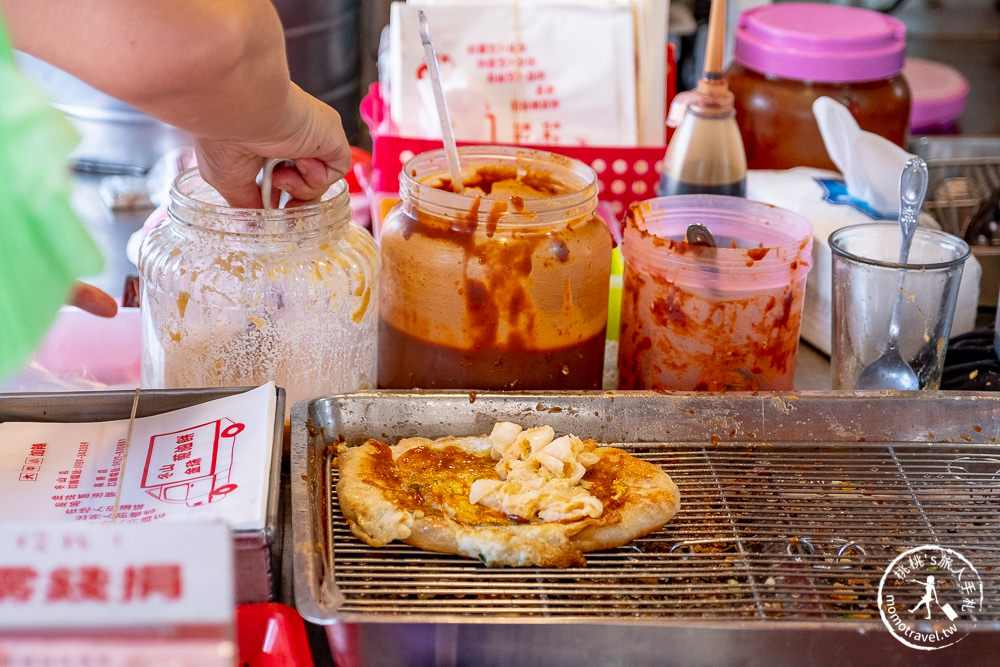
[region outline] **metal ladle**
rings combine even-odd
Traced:
[[[885,349],[877,359],[864,368],[857,381],[856,389],[919,390],[919,381],[913,369],[902,356],[899,349],[899,318],[903,295],[905,269],[901,267],[898,271],[898,283],[889,325],[889,334]],[[919,213],[925,197],[928,183],[928,173],[926,164],[921,158],[913,157],[906,163],[900,181],[900,209],[899,220],[901,239],[898,264],[903,265],[907,263],[910,248],[918,220]]]

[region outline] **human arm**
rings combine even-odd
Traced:
[[[274,186],[291,194],[294,203],[316,199],[350,167],[349,147],[337,112],[300,89],[289,80],[281,23],[269,0],[146,0],[140,3],[117,0],[0,0],[0,5],[15,47],[53,64],[106,93],[193,135],[201,173],[234,207],[257,207],[262,202],[254,180],[266,157],[295,158],[295,167],[275,170]]]

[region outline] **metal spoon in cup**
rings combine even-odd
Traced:
[[[857,389],[919,390],[919,381],[913,369],[902,356],[899,349],[899,318],[903,296],[904,268],[899,268],[898,273],[898,283],[889,325],[889,334],[885,349],[877,359],[863,369],[856,383]],[[921,158],[913,157],[906,163],[900,180],[900,198],[901,204],[899,218],[901,237],[899,265],[907,264],[910,248],[928,185],[928,173],[926,164]]]

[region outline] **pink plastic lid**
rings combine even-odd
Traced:
[[[903,73],[911,90],[912,102],[910,121],[911,131],[948,125],[954,122],[964,110],[966,97],[970,87],[965,78],[955,69],[942,63],[916,58],[907,58],[904,66]]]
[[[749,9],[741,13],[735,43],[735,60],[744,66],[762,73],[793,79],[823,82],[855,82],[885,79],[899,73],[904,65],[905,25],[897,19],[866,9],[814,3],[782,3]]]

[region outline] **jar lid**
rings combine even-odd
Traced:
[[[735,41],[735,60],[744,66],[760,72],[792,79],[825,82],[850,82],[871,81],[888,78],[899,73],[904,64],[905,26],[899,20],[871,10],[814,3],[782,3],[749,9],[741,13]]]
[[[970,87],[965,78],[954,68],[938,62],[917,58],[906,58],[903,73],[911,90],[912,102],[910,121],[911,131],[948,125],[952,123],[960,116],[964,109],[966,97]]]

